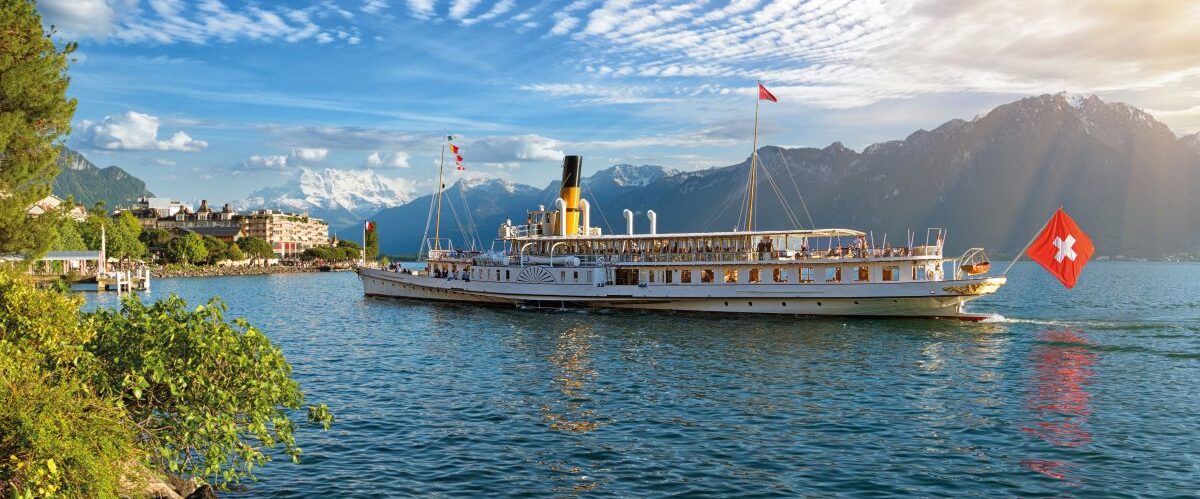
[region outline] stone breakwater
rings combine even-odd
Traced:
[[[315,272],[321,271],[318,266],[290,266],[272,265],[270,266],[251,266],[229,267],[205,266],[185,268],[174,268],[156,267],[151,269],[152,278],[197,277],[230,276],[276,274]],[[339,270],[350,270],[348,269],[335,269]]]

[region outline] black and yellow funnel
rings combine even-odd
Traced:
[[[566,209],[566,221],[565,234],[574,235],[578,233],[579,229],[580,210],[579,209],[582,160],[581,156],[573,155],[564,156],[562,179],[560,191],[560,197],[564,200]]]

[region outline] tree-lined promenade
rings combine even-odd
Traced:
[[[298,461],[302,452],[294,434],[300,424],[330,425],[333,417],[323,404],[305,406],[304,396],[282,351],[246,320],[225,320],[225,306],[217,299],[196,307],[175,296],[148,305],[132,294],[118,309],[84,312],[80,297],[35,287],[22,272],[21,262],[0,269],[0,496],[23,498],[46,497],[182,497],[250,479],[254,469],[281,455]],[[82,223],[55,216],[27,216],[27,207],[48,195],[57,171],[55,160],[74,113],[75,101],[67,98],[69,60],[74,44],[59,45],[45,32],[32,0],[0,0],[0,255],[34,260],[52,248],[74,249],[95,247],[102,227],[110,256],[131,260],[148,256],[152,247],[161,247],[164,259],[193,265],[246,255],[264,256],[258,243],[219,244],[191,235],[163,240],[160,233],[143,233],[126,219],[92,213]]]

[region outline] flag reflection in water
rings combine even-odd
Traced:
[[[1089,349],[1090,342],[1078,332],[1066,330],[1042,332],[1039,336],[1039,345],[1035,346],[1032,357],[1036,372],[1033,380],[1034,386],[1029,402],[1030,408],[1039,420],[1033,425],[1022,429],[1058,447],[1081,447],[1091,442],[1092,436],[1086,429],[1088,419],[1091,413],[1090,394],[1086,388],[1094,374],[1092,367],[1098,355]],[[1020,462],[1023,466],[1053,478],[1067,479],[1066,471],[1070,463],[1054,460],[1030,459]]]

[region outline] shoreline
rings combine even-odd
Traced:
[[[183,269],[169,269],[162,267],[151,268],[151,274],[153,278],[189,278],[262,275],[275,274],[312,273],[322,272],[318,266],[286,266],[274,265],[268,266],[218,267],[195,267]],[[333,269],[334,272],[352,271],[348,269]]]

